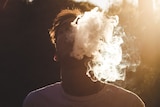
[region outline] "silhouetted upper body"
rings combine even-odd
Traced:
[[[62,81],[42,88],[31,92],[26,98],[24,102],[23,107],[144,107],[144,104],[142,100],[135,94],[129,91],[111,84],[104,84],[98,81],[94,82],[86,75],[87,68],[85,65],[88,60],[90,60],[90,57],[84,57],[83,59],[79,60],[70,56],[70,52],[72,51],[74,41],[69,40],[73,42],[68,42],[67,38],[70,36],[67,32],[72,32],[71,26],[70,24],[81,12],[78,10],[63,10],[62,12],[58,14],[57,18],[55,19],[54,26],[50,33],[54,44],[56,45],[56,50],[57,54],[55,59],[60,62],[61,70],[61,79]]]
[[[116,86],[109,84],[105,85],[99,92],[89,95],[85,96],[74,96],[67,93],[64,90],[61,83],[57,83],[50,85],[40,89],[36,90],[32,92],[27,96],[23,107],[144,107],[144,103],[142,101],[138,96],[131,92]]]

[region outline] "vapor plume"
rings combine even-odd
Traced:
[[[123,42],[121,35],[117,35],[113,33],[115,28],[118,24],[118,16],[112,16],[106,17],[103,12],[98,11],[98,8],[96,8],[92,10],[83,14],[83,16],[80,16],[71,23],[75,30],[74,45],[72,53],[71,51],[71,56],[76,58],[80,60],[81,59],[85,56],[90,57],[92,57],[92,60],[88,62],[88,71],[86,74],[94,81],[98,80],[101,81],[114,81],[118,79],[123,80],[125,75],[122,72],[122,67],[120,63],[122,59],[122,51],[120,46]]]
[[[79,2],[87,2],[92,4],[98,7],[103,10],[103,11],[108,12],[109,8],[113,6],[111,5],[120,5],[121,4],[123,0],[74,0],[72,1]]]
[[[83,14],[77,17],[71,24],[73,26],[74,32],[74,42],[73,51],[69,54],[73,57],[79,60],[83,59],[85,55],[86,56],[91,58],[91,60],[87,63],[87,67],[88,69],[86,73],[93,81],[100,81],[104,83],[111,82],[113,82],[117,80],[124,80],[126,75],[126,69],[130,69],[131,71],[135,71],[136,67],[140,64],[139,59],[138,59],[131,61],[131,57],[135,56],[133,55],[128,54],[127,48],[123,53],[122,48],[122,46],[124,41],[123,38],[127,39],[126,38],[126,35],[123,29],[119,24],[119,18],[117,15],[113,16],[110,16],[106,15],[111,4],[113,4],[113,0],[112,3],[106,3],[108,4],[104,11],[103,5],[101,8],[101,12],[97,7],[91,10],[92,11],[87,11]],[[116,0],[119,1],[120,4],[120,0]],[[91,2],[93,3],[94,0]],[[76,0],[79,1],[81,0]]]

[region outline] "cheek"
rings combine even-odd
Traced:
[[[71,27],[68,25],[63,25],[65,26],[61,26],[61,27],[57,32],[57,36],[58,34],[56,42],[57,50],[57,54],[59,58],[68,57],[69,57],[71,52],[72,52],[73,48],[74,40],[74,33],[72,27]]]
[[[67,56],[68,58],[70,55],[70,54],[72,51],[73,46],[73,42],[68,42],[65,36],[63,37],[61,37],[57,38],[57,46],[56,44],[57,48],[57,51],[58,57],[62,58]]]

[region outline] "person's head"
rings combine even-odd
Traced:
[[[87,83],[88,79],[90,83],[91,81],[86,74],[87,67],[86,66],[87,62],[91,59],[88,57],[84,56],[84,58],[80,60],[75,58],[71,56],[71,53],[73,49],[74,41],[75,34],[73,26],[70,24],[74,21],[78,21],[77,15],[78,16],[83,14],[77,9],[70,10],[66,9],[67,10],[62,10],[57,16],[54,21],[53,26],[54,27],[50,30],[50,34],[52,42],[55,46],[56,50],[56,56],[59,63],[60,61],[61,70],[61,74],[62,78],[61,78],[63,82],[69,81],[69,84],[75,81],[73,81],[73,78],[76,82],[81,81],[84,83],[85,80]]]
[[[74,10],[65,9],[60,12],[55,19],[53,24],[53,28],[50,30],[50,34],[52,42],[55,46],[56,50],[56,61],[57,59],[60,63],[61,67],[69,69],[71,68],[73,69],[78,67],[78,66],[82,68],[82,66],[84,66],[87,58],[83,58],[82,60],[79,60],[73,57],[71,57],[70,53],[71,53],[73,49],[74,39],[74,37],[73,39],[75,33],[74,32],[73,26],[71,24],[77,17],[78,16],[82,14],[79,9],[72,9]]]
[[[51,35],[52,40],[56,47],[57,56],[60,63],[61,69],[61,73],[66,73],[74,75],[82,75],[80,74],[86,75],[92,79],[94,81],[100,81],[105,82],[114,80],[121,78],[121,73],[118,73],[119,68],[118,64],[119,64],[121,69],[121,67],[120,63],[122,54],[121,55],[121,50],[120,45],[122,41],[121,37],[118,37],[113,34],[112,34],[114,30],[114,27],[116,27],[118,23],[118,16],[106,17],[106,16],[103,12],[98,10],[98,8],[94,8],[93,10],[82,13],[77,9],[75,10],[64,10],[59,13],[55,19],[53,27],[50,33]]]

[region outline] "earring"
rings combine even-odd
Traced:
[[[58,60],[58,58],[56,54],[55,54],[53,58],[53,60],[57,62]]]

